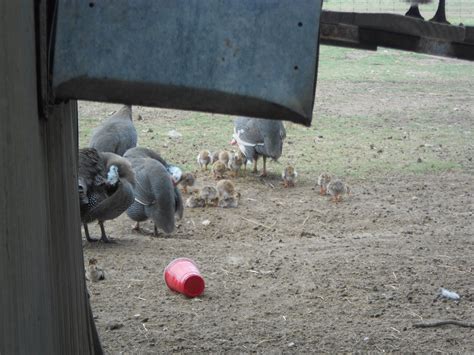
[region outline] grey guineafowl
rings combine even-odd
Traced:
[[[162,158],[160,154],[148,148],[140,147],[136,147],[128,150],[123,156],[130,160],[132,159],[143,158],[150,158],[155,160],[161,163],[166,169],[171,176],[174,185],[177,185],[181,181],[182,177],[182,170],[178,167],[174,165],[170,164],[164,159]]]
[[[107,119],[93,131],[90,142],[89,147],[97,149],[100,152],[109,152],[117,154],[121,156],[130,148],[136,147],[137,143],[137,132],[132,120],[132,111],[131,106],[123,106],[120,110]]]
[[[131,163],[135,173],[137,183],[135,189],[135,198],[133,203],[127,210],[127,215],[137,223],[134,229],[139,230],[139,223],[149,219],[153,220],[155,236],[158,234],[158,227],[168,234],[175,230],[175,215],[182,219],[184,209],[181,195],[174,183],[171,174],[161,162],[156,153],[148,149],[142,148],[134,148],[126,152],[124,157],[128,159]]]
[[[404,1],[411,4],[409,9],[405,15],[408,16],[417,18],[424,19],[421,14],[419,10],[419,4],[424,4],[431,3],[433,0],[406,0]],[[449,24],[446,18],[445,4],[445,0],[439,0],[438,7],[436,12],[434,16],[430,21]]]
[[[99,153],[95,148],[84,148],[79,151],[79,173],[78,184],[80,203],[81,220],[83,224],[86,238],[90,242],[97,240],[90,237],[87,224],[97,220],[101,229],[101,240],[104,242],[110,242],[107,236],[103,225],[104,221],[114,219],[124,212],[133,203],[134,199],[133,189],[135,184],[135,179],[133,171],[129,162],[125,159],[113,153]]]
[[[244,117],[240,117],[234,120],[234,134],[232,143],[238,145],[240,150],[245,156],[249,160],[254,162],[254,167],[253,171],[257,173],[257,160],[259,156],[263,156],[263,171],[261,176],[266,176],[266,159],[269,158],[276,160],[281,156],[283,147],[283,142],[286,137],[286,132],[282,121],[278,120],[263,119]]]

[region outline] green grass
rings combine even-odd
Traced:
[[[470,131],[472,124],[472,111],[458,114],[460,123],[452,124],[446,118],[453,116],[452,105],[468,104],[474,76],[474,65],[468,61],[447,60],[429,56],[391,50],[371,52],[322,46],[317,90],[322,92],[322,99],[328,108],[322,109],[316,106],[313,127],[308,128],[286,122],[287,138],[280,164],[270,163],[269,170],[279,174],[287,163],[294,164],[302,177],[312,178],[323,170],[342,176],[350,176],[362,179],[369,175],[395,172],[405,174],[419,174],[466,169],[469,153],[465,147],[473,147]],[[233,149],[229,144],[233,132],[232,117],[228,116],[194,112],[180,112],[179,117],[164,118],[161,110],[147,110],[142,121],[134,121],[139,133],[139,145],[158,150],[167,159],[190,171],[197,169],[195,160],[199,150],[206,148],[212,151],[219,149]],[[424,97],[433,93],[433,98],[428,104],[413,107],[407,112],[391,104],[386,109],[380,99],[394,100],[402,94],[407,95],[412,93]],[[80,146],[87,145],[92,127],[96,126],[100,117],[80,117]],[[374,95],[379,101],[360,102],[360,90],[377,89]],[[183,135],[179,140],[168,139],[167,131],[175,129]],[[344,109],[343,105],[356,107],[352,113],[350,109]],[[339,96],[338,91],[342,86],[345,90]],[[465,99],[457,99],[457,95],[464,95]],[[331,92],[331,96],[324,96],[327,91]]]
[[[351,49],[326,46],[321,46],[320,57],[320,69],[318,75],[319,80],[342,80],[352,82],[380,82],[381,78],[384,82],[394,82],[398,83],[413,82],[418,82],[421,75],[424,81],[433,80],[438,80],[442,78],[450,79],[454,77],[464,80],[471,80],[474,74],[474,66],[465,64],[473,64],[465,61],[451,61],[447,66],[444,58],[432,57],[422,54],[408,52],[404,52],[381,48],[377,52],[363,51],[355,51]],[[390,86],[386,89],[390,90]]]

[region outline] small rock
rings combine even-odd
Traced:
[[[421,158],[418,158],[417,161],[417,163],[422,163],[423,162]]]
[[[295,345],[295,343],[294,342],[290,342],[289,344],[288,342],[288,347],[294,347]]]
[[[379,154],[383,153],[383,149],[378,149],[377,152]]]
[[[142,121],[143,119],[141,115],[139,114],[138,113],[136,120],[138,121]]]
[[[168,137],[171,139],[178,139],[182,137],[182,134],[177,131],[173,129],[174,130],[169,131],[168,133]]]
[[[375,147],[375,145],[374,144],[370,144],[370,148],[372,151]]]
[[[144,133],[152,133],[153,131],[153,129],[152,128],[148,128],[148,129],[141,131]]]
[[[109,323],[106,327],[107,330],[116,330],[122,328],[124,325],[123,324],[118,322],[113,322],[115,323]]]
[[[202,220],[202,225],[206,226],[210,225],[211,221],[209,220],[204,220],[203,222]]]

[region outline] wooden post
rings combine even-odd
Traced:
[[[0,354],[85,354],[101,352],[86,295],[77,190],[77,105],[74,101],[54,107],[52,115],[46,120],[41,120],[38,105],[38,71],[36,26],[33,1],[18,0],[0,2],[0,217]]]

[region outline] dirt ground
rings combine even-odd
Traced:
[[[337,205],[319,194],[315,184],[318,175],[301,174],[295,188],[285,189],[280,185],[279,174],[282,166],[268,165],[272,175],[264,179],[252,174],[234,180],[242,195],[240,207],[233,209],[209,208],[187,209],[175,233],[168,237],[155,237],[130,231],[132,223],[125,215],[105,225],[115,244],[84,243],[84,260],[95,257],[107,273],[104,281],[88,284],[99,333],[106,352],[147,353],[259,352],[263,353],[354,352],[373,352],[458,353],[474,352],[473,329],[451,325],[428,328],[413,328],[416,322],[451,319],[474,321],[473,162],[471,144],[456,151],[463,167],[449,171],[421,173],[383,173],[348,179],[353,193]],[[395,82],[386,90],[355,90],[347,85],[319,82],[315,111],[318,116],[376,112],[400,112],[400,105],[406,104],[408,114],[386,114],[384,124],[399,126],[420,108],[435,121],[451,118],[429,97],[407,102]],[[202,296],[192,300],[168,290],[163,280],[164,267],[176,257],[188,257],[196,261],[206,281],[206,289]],[[437,103],[444,100],[465,111],[453,123],[472,130],[473,117],[472,96],[470,102],[443,91],[436,98]],[[437,298],[441,286],[461,294],[460,302]],[[81,103],[81,114],[108,111],[99,104]],[[197,184],[214,183],[209,174],[200,171]],[[173,110],[161,110],[162,116],[173,117]],[[91,224],[90,231],[97,236],[100,228]],[[143,226],[152,230],[151,221]],[[210,225],[201,224],[209,219]]]

